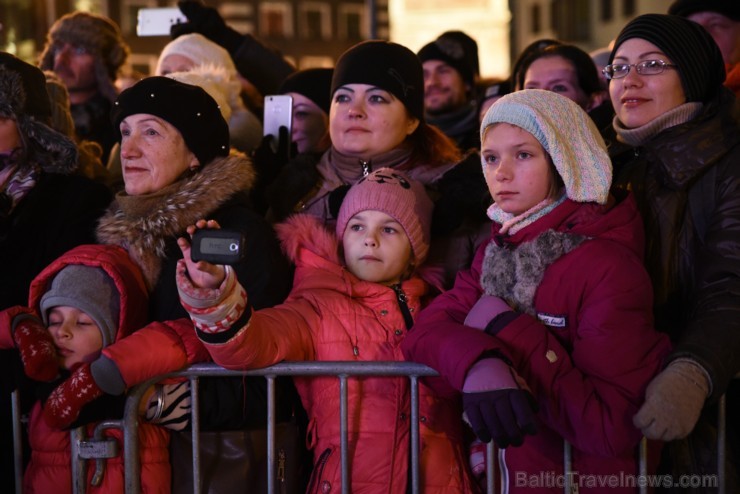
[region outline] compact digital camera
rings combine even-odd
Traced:
[[[241,232],[231,230],[215,229],[197,229],[194,234],[191,241],[191,261],[196,262],[202,260],[214,264],[233,264],[239,261],[243,258],[243,249],[244,237]]]

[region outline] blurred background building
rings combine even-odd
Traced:
[[[388,39],[405,45],[415,51],[447,30],[463,30],[478,41],[482,74],[488,77],[506,77],[510,64],[522,48],[538,38],[555,38],[575,44],[589,52],[608,45],[626,22],[634,16],[649,12],[665,13],[672,0],[273,0],[269,1],[251,0],[226,1],[206,0],[207,5],[216,6],[231,26],[244,33],[251,33],[279,50],[298,67],[330,66],[345,49],[363,39],[374,38]],[[154,0],[0,0],[0,50],[11,52],[29,61],[34,61],[42,48],[46,32],[56,18],[72,10],[83,10],[104,14],[119,23],[132,49],[131,67],[147,75],[153,70],[159,52],[168,41],[168,37],[136,37],[137,12],[140,8],[176,6],[176,1]]]

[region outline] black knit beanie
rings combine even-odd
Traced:
[[[343,85],[352,84],[366,84],[378,87],[391,93],[403,103],[412,116],[424,123],[424,84],[422,64],[416,54],[404,46],[391,42],[379,40],[369,40],[357,44],[350,48],[341,55],[335,66],[331,87],[331,95]]]
[[[291,92],[300,94],[308,98],[326,113],[328,114],[330,110],[331,100],[331,86],[333,73],[333,69],[329,68],[312,68],[295,72],[286,78],[281,85],[278,91],[279,94],[285,94]]]
[[[609,58],[610,65],[618,49],[624,41],[634,38],[643,39],[655,45],[669,57],[671,62],[676,65],[686,97],[687,102],[695,101],[706,102],[717,94],[725,78],[724,62],[720,50],[712,38],[704,28],[698,24],[678,16],[659,14],[646,14],[637,17],[628,23],[619,34]]]
[[[460,31],[448,31],[439,36],[436,40],[422,47],[418,54],[422,63],[429,60],[440,60],[449,65],[459,72],[465,83],[472,87],[474,85],[475,79],[479,74],[479,68],[478,47],[476,41],[466,34]]]
[[[51,109],[50,102],[46,87],[46,80],[42,71],[36,67],[6,52],[0,52],[0,97],[0,114],[6,117],[23,115],[27,115],[39,118],[51,117]]]
[[[686,17],[697,12],[715,12],[723,15],[735,21],[740,21],[740,2],[736,0],[676,0],[669,8],[668,13],[672,15],[677,15],[682,17]]]
[[[111,117],[119,142],[121,138],[119,126],[122,120],[131,115],[138,114],[149,114],[162,118],[179,130],[189,150],[193,152],[203,167],[217,156],[227,156],[229,152],[229,130],[216,102],[205,90],[198,86],[183,83],[167,77],[155,76],[145,78],[122,92],[114,103]]]

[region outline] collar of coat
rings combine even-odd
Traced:
[[[96,232],[99,243],[121,245],[141,267],[150,290],[156,285],[163,260],[166,256],[166,246],[168,241],[185,233],[186,227],[201,219],[209,219],[208,216],[239,192],[249,190],[254,184],[256,177],[251,161],[243,154],[233,153],[228,157],[216,159],[204,167],[200,171],[169,186],[166,194],[158,193],[141,196],[127,196],[124,191],[118,195],[106,214],[101,218]]]
[[[509,244],[500,245],[492,240],[486,248],[481,270],[480,284],[486,294],[500,297],[509,303],[515,310],[535,315],[534,299],[536,291],[542,280],[546,269],[561,257],[579,246],[587,237],[571,233],[548,230],[531,240],[514,247]]]

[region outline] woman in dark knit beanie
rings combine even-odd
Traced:
[[[424,86],[422,65],[417,55],[403,45],[379,40],[372,40],[355,44],[337,60],[331,83],[331,105],[329,119],[331,146],[321,157],[316,165],[299,160],[289,163],[273,185],[271,209],[275,220],[280,220],[297,211],[308,212],[332,226],[346,190],[364,176],[381,167],[399,169],[426,186],[435,201],[435,214],[432,226],[432,260],[445,263],[450,285],[456,271],[470,263],[477,238],[471,239],[467,232],[479,233],[480,242],[488,235],[488,223],[482,215],[488,194],[481,175],[479,157],[461,162],[456,145],[435,127],[426,123],[424,115]],[[458,238],[467,248],[450,246]],[[465,230],[465,238],[456,236],[470,224],[475,225]]]
[[[669,334],[676,345],[663,370],[646,389],[646,401],[633,420],[648,438],[672,441],[667,447],[674,461],[683,455],[677,451],[689,442],[674,440],[701,435],[707,429],[699,417],[703,408],[727,391],[731,378],[740,371],[740,297],[740,184],[740,132],[730,113],[734,97],[723,85],[725,74],[721,53],[710,35],[698,24],[674,15],[646,14],[629,22],[618,36],[605,73],[616,114],[613,124],[617,139],[610,151],[615,166],[614,187],[632,190],[638,202],[646,229],[646,262],[654,287],[655,327]],[[674,473],[717,473],[716,465],[674,465]],[[713,452],[693,457],[717,458]]]

